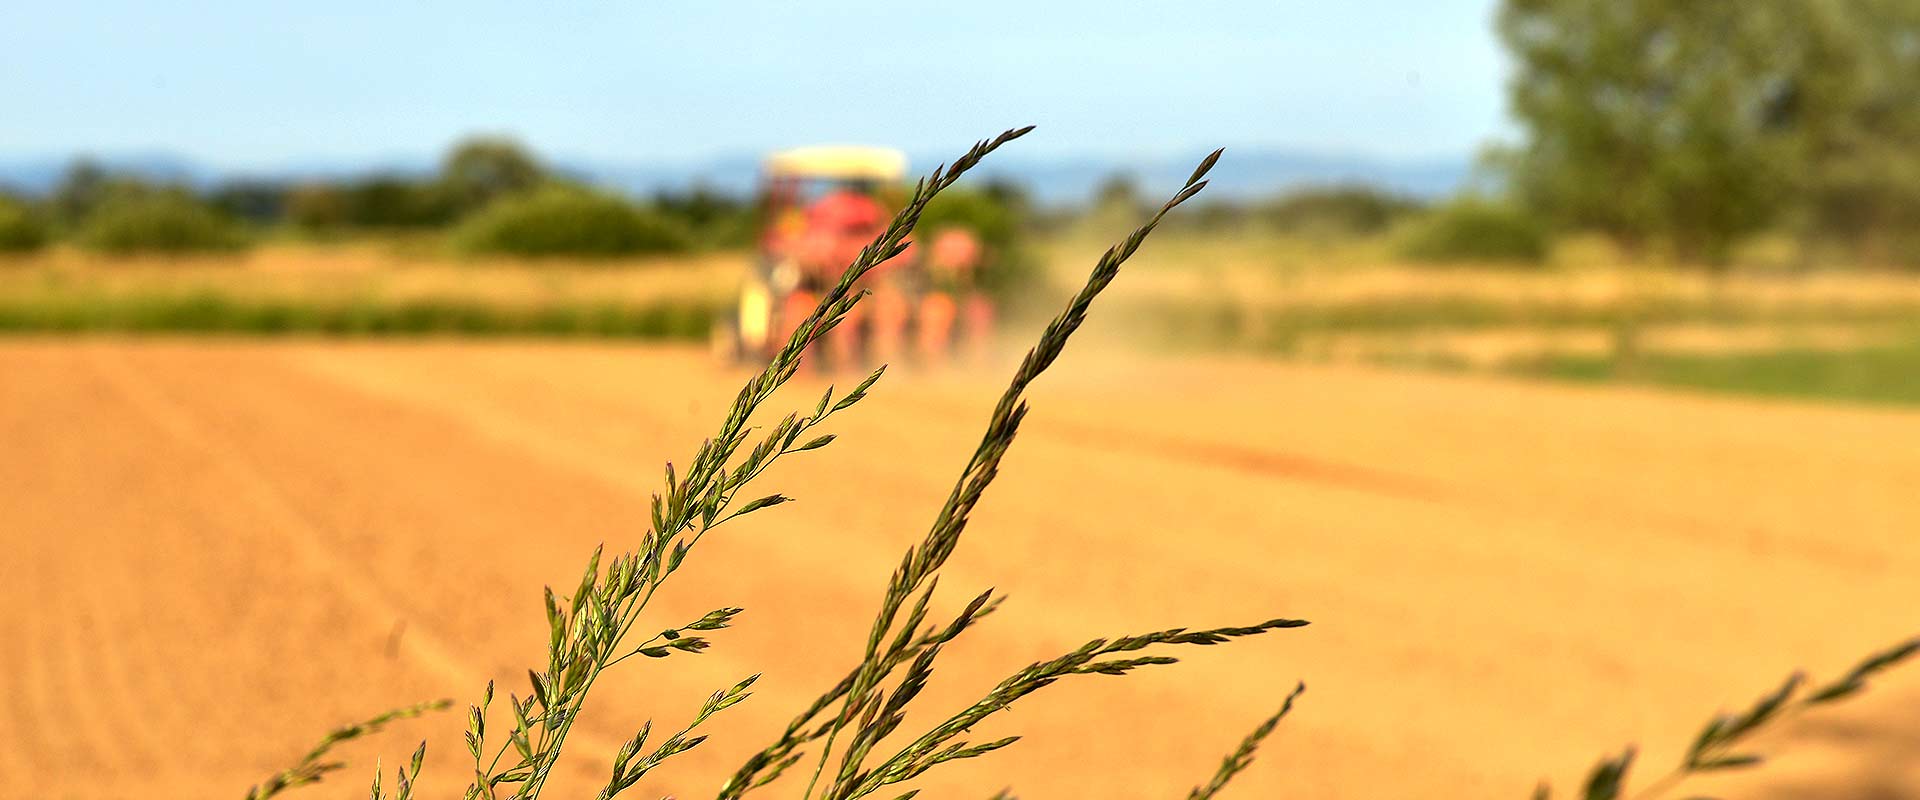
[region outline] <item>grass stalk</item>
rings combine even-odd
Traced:
[[[1093,642],[1055,660],[1037,663],[1005,680],[984,698],[869,768],[867,759],[904,719],[906,709],[924,687],[943,644],[930,645],[908,663],[889,658],[919,628],[937,586],[937,574],[958,544],[972,511],[991,484],[1028,411],[1025,391],[1060,355],[1074,332],[1084,323],[1092,303],[1169,212],[1205,188],[1205,176],[1221,155],[1215,150],[1195,169],[1183,187],[1140,227],[1102,254],[1082,288],[1042,333],[1037,344],[1027,353],[989,417],[985,433],[922,542],[908,550],[887,586],[852,681],[827,732],[803,798],[812,798],[817,788],[823,800],[849,800],[916,777],[940,763],[983,755],[1015,742],[1018,736],[978,745],[957,739],[963,732],[1021,698],[1070,674],[1123,674],[1135,668],[1175,662],[1167,656],[1104,659],[1100,657],[1161,644],[1214,644],[1232,638],[1307,624],[1299,620],[1275,620],[1250,627],[1191,632],[1181,629]],[[992,596],[990,592],[975,598],[950,627],[963,631]],[[837,770],[826,773],[841,733],[849,733]],[[903,662],[907,669],[889,695],[881,686]]]
[[[1305,691],[1305,683],[1300,683],[1285,699],[1280,709],[1261,724],[1243,740],[1233,753],[1229,754],[1207,784],[1196,788],[1189,793],[1188,800],[1211,800],[1238,774],[1249,766],[1258,747],[1275,729],[1291,710],[1295,700]]]
[[[1914,638],[1867,656],[1844,676],[1802,695],[1807,680],[1803,674],[1793,673],[1781,686],[1761,698],[1742,714],[1717,714],[1696,737],[1681,761],[1631,796],[1632,800],[1657,800],[1689,778],[1702,774],[1754,767],[1763,763],[1766,757],[1743,747],[1759,734],[1801,714],[1855,694],[1865,688],[1869,678],[1920,652],[1920,638]],[[1585,800],[1617,800],[1623,796],[1637,752],[1631,745],[1619,755],[1603,758],[1591,769],[1580,796]],[[1544,782],[1534,791],[1534,800],[1550,800],[1551,788]]]
[[[248,790],[245,800],[265,800],[290,789],[319,782],[328,774],[344,767],[344,763],[325,760],[335,745],[377,733],[391,722],[419,717],[429,711],[443,710],[451,706],[452,700],[440,700],[390,710],[361,722],[344,725],[329,732],[294,766],[273,775]]]
[[[835,413],[856,404],[883,373],[878,370],[835,403],[831,387],[810,416],[787,415],[750,448],[748,421],[773,393],[794,375],[809,347],[843,320],[864,294],[853,287],[869,270],[902,253],[925,205],[994,150],[1032,130],[1024,127],[981,142],[953,162],[918,183],[912,197],[880,236],[866,246],[762,371],[741,388],[715,436],[699,447],[684,477],[667,465],[664,492],[653,496],[652,523],[638,551],[615,557],[605,571],[600,569],[601,552],[596,549],[575,592],[564,598],[547,591],[546,604],[550,635],[548,663],[543,671],[529,671],[529,695],[509,697],[514,726],[489,763],[484,761],[485,722],[493,691],[470,715],[468,739],[476,770],[467,798],[495,798],[502,787],[511,788],[509,797],[527,800],[540,796],[593,685],[607,668],[637,653],[649,655],[699,651],[684,644],[623,646],[649,601],[709,531],[737,517],[788,501],[777,493],[735,505],[744,489],[782,456],[826,446],[832,436],[800,438]],[[649,728],[643,727],[620,753],[603,796],[611,797],[671,756],[697,745],[701,739],[679,735],[643,759],[637,754]],[[750,679],[715,695],[693,724],[746,698]],[[502,769],[499,765],[510,747],[520,758]],[[663,638],[679,643],[676,632]]]

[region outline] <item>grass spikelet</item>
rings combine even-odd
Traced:
[[[390,710],[364,721],[342,726],[329,732],[294,766],[272,776],[247,790],[246,800],[265,800],[289,789],[320,782],[326,774],[344,768],[344,763],[324,760],[328,753],[338,744],[379,732],[387,725],[395,721],[416,718],[430,711],[443,710],[452,706],[451,700],[439,700]],[[416,756],[415,774],[418,769]]]
[[[1754,736],[1792,717],[1859,692],[1870,677],[1893,666],[1920,651],[1920,638],[1914,638],[1868,656],[1842,677],[1801,697],[1798,693],[1807,681],[1799,672],[1788,677],[1778,688],[1759,698],[1748,710],[1739,714],[1720,714],[1711,719],[1696,737],[1679,764],[1634,795],[1635,800],[1654,800],[1695,774],[1752,767],[1764,763],[1765,756],[1743,749]],[[1630,746],[1620,756],[1604,758],[1594,766],[1580,796],[1585,800],[1615,800],[1623,795],[1636,750]],[[1550,800],[1550,787],[1543,782],[1532,796],[1538,800]]]
[[[861,252],[761,372],[742,385],[715,435],[700,446],[683,473],[667,466],[663,493],[653,496],[649,528],[636,551],[615,556],[603,570],[600,550],[595,551],[573,595],[561,599],[549,589],[545,600],[549,635],[547,665],[528,672],[529,694],[525,699],[510,695],[512,727],[502,743],[490,744],[483,721],[469,726],[469,740],[476,767],[466,798],[536,798],[541,794],[590,691],[604,670],[634,655],[658,658],[677,652],[700,652],[708,640],[672,629],[634,647],[625,642],[653,595],[681,566],[706,534],[738,517],[788,502],[791,498],[776,493],[735,504],[751,483],[784,456],[828,446],[831,435],[800,439],[836,413],[856,405],[883,373],[877,370],[830,408],[831,389],[809,416],[788,415],[754,442],[747,422],[772,395],[794,375],[810,346],[841,321],[863,296],[852,288],[868,271],[901,253],[926,204],[994,150],[1032,130],[1023,127],[977,143],[958,159],[919,182],[911,198],[882,233]],[[686,733],[709,716],[745,699],[744,683],[733,691],[716,694],[691,725],[643,758],[638,751],[649,723],[615,765],[602,796],[613,797],[667,758],[696,746],[701,740]],[[738,610],[712,613],[684,630],[720,629]],[[490,746],[496,752],[489,762],[482,751]]]
[[[1084,323],[1092,303],[1168,213],[1206,187],[1205,176],[1221,155],[1217,150],[1197,166],[1184,187],[1135,231],[1105,252],[1064,311],[1047,325],[1035,346],[1026,354],[988,419],[985,433],[922,542],[908,550],[889,582],[852,681],[840,702],[840,713],[825,728],[827,735],[803,798],[811,798],[818,786],[822,800],[849,800],[916,777],[938,764],[981,755],[1014,743],[1017,736],[978,745],[956,739],[962,732],[1021,698],[1069,674],[1123,674],[1136,668],[1173,663],[1174,659],[1161,655],[1108,659],[1099,657],[1160,644],[1208,645],[1275,629],[1305,625],[1303,620],[1275,620],[1257,626],[1190,632],[1183,629],[1095,642],[1053,661],[1035,664],[1007,679],[986,697],[870,768],[867,760],[899,724],[931,672],[941,645],[931,645],[910,661],[888,658],[917,626],[935,591],[937,574],[957,545],[972,511],[994,479],[1028,409],[1025,391],[1060,355],[1074,332]],[[849,732],[838,768],[830,775],[826,769],[840,733]],[[904,662],[908,667],[889,695],[881,686]],[[904,626],[898,623],[911,602]]]
[[[1286,697],[1278,711],[1262,723],[1241,742],[1234,752],[1225,758],[1219,768],[1207,784],[1196,788],[1189,793],[1188,800],[1211,800],[1239,773],[1250,765],[1259,745],[1271,734],[1291,710],[1295,701],[1306,689],[1303,681]]]

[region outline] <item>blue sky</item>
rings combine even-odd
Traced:
[[[879,1],[494,3],[44,2],[21,0],[0,11],[0,155],[168,152],[231,168],[418,157],[472,132],[510,133],[550,156],[617,161],[689,161],[819,140],[889,143],[917,152],[951,150],[1005,127],[1031,122],[1042,127],[1022,145],[1029,155],[1147,156],[1217,144],[1267,146],[1392,158],[1464,155],[1504,130],[1504,62],[1490,31],[1493,0],[1286,0],[1159,3],[974,0],[965,4]]]

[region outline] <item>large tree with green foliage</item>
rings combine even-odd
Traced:
[[[1521,197],[1565,226],[1605,231],[1631,246],[1664,245],[1684,259],[1721,263],[1739,238],[1772,224],[1794,224],[1803,235],[1839,232],[1860,242],[1861,226],[1894,231],[1920,201],[1920,4],[1900,0],[1506,0],[1498,19],[1499,34],[1516,61],[1511,106],[1528,137],[1510,164]]]
[[[1788,221],[1805,242],[1843,245],[1870,260],[1920,264],[1920,4],[1909,0],[1801,0],[1793,26],[1801,43],[1784,111],[1795,125],[1794,199]]]
[[[526,193],[547,181],[549,175],[536,158],[517,142],[510,139],[491,137],[475,137],[461,142],[450,151],[442,164],[441,179],[450,200],[463,212],[475,210],[503,196]]]
[[[1777,162],[1783,145],[1772,124],[1780,81],[1769,73],[1770,5],[1710,0],[1508,0],[1499,17],[1499,32],[1519,67],[1512,88],[1512,109],[1529,136],[1517,161],[1516,186],[1527,201],[1563,224],[1603,231],[1634,247],[1662,241],[1686,256],[1720,257],[1733,240],[1767,222],[1784,189]]]

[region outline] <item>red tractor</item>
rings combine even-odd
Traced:
[[[756,264],[742,286],[734,315],[715,324],[714,346],[719,355],[742,362],[762,362],[780,348],[865,246],[883,232],[904,199],[905,156],[895,150],[861,147],[813,147],[776,152],[764,162],[760,197],[763,211]],[[915,238],[932,237],[866,273],[858,287],[872,291],[824,341],[824,356],[834,369],[852,368],[909,357],[922,363],[947,362],[956,343],[975,353],[983,346],[992,324],[991,304],[972,285],[984,253],[975,235],[960,227],[917,232]]]

